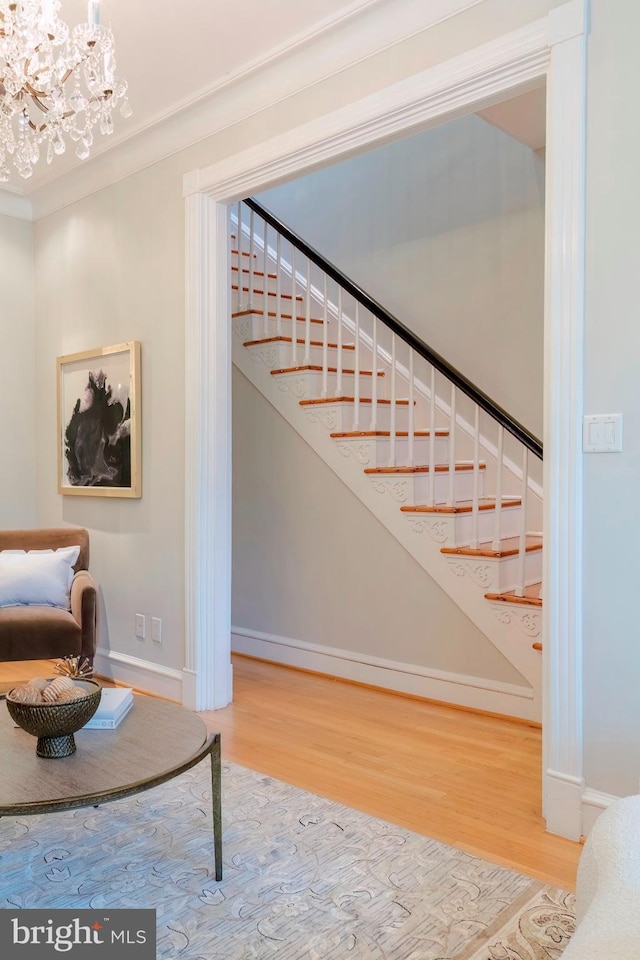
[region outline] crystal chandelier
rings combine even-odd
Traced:
[[[93,141],[93,129],[98,123],[101,134],[113,133],[112,109],[120,102],[120,113],[127,118],[132,112],[126,97],[127,83],[116,76],[113,35],[110,29],[100,24],[99,0],[88,0],[87,22],[70,29],[58,16],[60,0],[0,0],[0,181],[7,182],[10,177],[9,162],[25,180],[32,175],[34,167],[44,152],[48,164],[67,149],[68,139],[74,142],[76,155],[81,159],[88,158]]]

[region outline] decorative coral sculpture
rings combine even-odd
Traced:
[[[54,671],[57,673],[75,679],[89,679],[93,677],[94,672],[92,664],[85,658],[77,656],[67,656],[55,664]]]

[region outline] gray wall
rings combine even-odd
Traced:
[[[38,520],[43,525],[73,524],[88,527],[91,539],[91,568],[101,592],[100,605],[99,644],[109,649],[179,669],[183,664],[184,484],[183,480],[184,356],[183,202],[176,184],[179,177],[170,164],[162,164],[97,193],[36,223],[36,268],[38,277],[36,366],[38,387]],[[127,341],[142,341],[142,499],[60,496],[57,491],[55,380],[55,357]],[[135,639],[134,613],[162,618],[163,645],[152,644],[148,619],[146,641]]]
[[[99,642],[112,650],[177,669],[184,664],[184,264],[184,209],[181,179],[186,172],[222,160],[349,101],[380,90],[430,63],[438,62],[546,11],[555,0],[527,0],[532,10],[515,9],[506,0],[490,0],[482,17],[478,8],[385,51],[297,94],[145,169],[67,206],[35,223],[37,289],[35,371],[36,375],[37,521],[40,525],[79,524],[90,528],[93,569],[102,591]],[[56,483],[55,356],[130,339],[142,340],[142,451],[143,498],[137,501],[59,496]],[[163,619],[163,645],[134,638],[134,614],[138,612]],[[116,179],[119,174],[118,162],[107,154],[94,162]],[[67,181],[82,180],[85,167],[54,184],[55,196],[63,199]],[[255,79],[251,76],[235,90],[252,104]]]
[[[624,413],[624,448],[622,453],[585,455],[584,596],[584,658],[585,770],[588,786],[616,794],[638,793],[640,776],[640,648],[636,602],[638,591],[637,544],[640,539],[638,491],[640,484],[640,325],[637,318],[640,205],[637,158],[640,151],[640,129],[637,122],[638,100],[638,37],[640,33],[640,5],[626,0],[592,0],[591,34],[589,40],[588,79],[586,335],[585,348],[585,413]]]
[[[344,161],[261,194],[258,199],[438,352],[538,436],[542,438],[544,246],[544,162],[540,156],[478,117],[468,116]]]
[[[0,528],[32,527],[35,523],[36,463],[35,440],[36,390],[34,371],[34,294],[33,223],[0,215]]]

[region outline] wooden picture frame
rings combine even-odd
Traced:
[[[121,344],[63,356],[57,358],[57,415],[58,493],[65,495],[141,498],[140,379],[140,341],[129,341]]]

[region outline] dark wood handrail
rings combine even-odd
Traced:
[[[255,212],[351,295],[370,312],[380,320],[415,351],[449,379],[457,387],[500,424],[535,455],[542,460],[543,454],[543,443],[478,387],[426,344],[414,333],[345,275],[335,266],[253,198],[247,198],[243,202]]]

